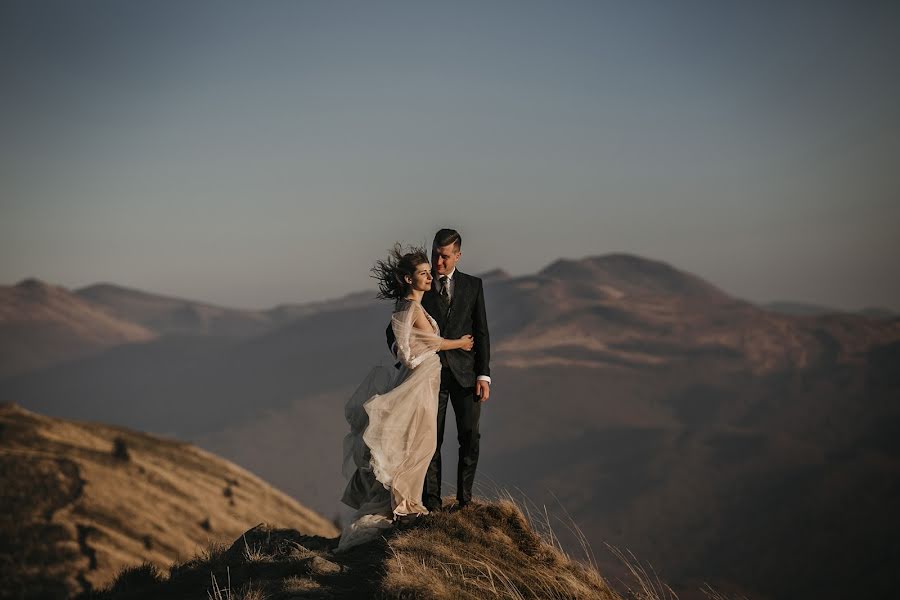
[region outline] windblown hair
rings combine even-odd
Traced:
[[[399,242],[390,250],[386,260],[378,260],[371,270],[373,278],[377,280],[379,290],[377,297],[381,299],[387,299],[400,300],[408,294],[411,286],[405,281],[404,276],[413,276],[417,267],[424,263],[430,263],[425,249],[421,247],[411,246],[404,248]]]
[[[461,235],[456,230],[445,228],[438,231],[435,235],[433,243],[433,246],[437,248],[446,246],[453,243],[457,252],[461,249]]]

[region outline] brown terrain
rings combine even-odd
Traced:
[[[96,284],[74,291],[30,277],[12,286],[0,286],[0,377],[24,373],[75,359],[94,355],[118,345],[155,340],[163,336],[174,337],[241,338],[263,333],[301,316],[362,305],[370,300],[371,293],[354,294],[328,303],[284,304],[265,311],[231,309],[202,302],[173,298],[108,284]]]
[[[661,262],[622,253],[576,260],[559,260],[533,276],[513,277],[494,271],[485,281],[492,340],[493,393],[482,417],[482,449],[478,480],[483,496],[511,489],[582,528],[606,573],[616,572],[618,561],[603,558],[603,542],[631,549],[688,599],[703,580],[759,598],[886,597],[898,586],[896,544],[900,524],[893,510],[900,498],[900,319],[889,313],[850,314],[821,310],[770,310],[729,296],[709,283]],[[382,338],[390,307],[359,294],[335,302],[282,309],[261,332],[221,336],[197,331],[167,334],[124,303],[117,306],[112,293],[101,307],[109,314],[149,328],[158,338],[0,378],[0,398],[49,415],[110,422],[187,439],[255,472],[318,511],[334,516],[343,483],[339,475],[344,401],[373,364],[393,362]],[[453,494],[454,436],[451,419],[444,447],[447,493]],[[562,543],[575,548],[578,541],[561,526]]]
[[[156,335],[138,323],[125,319],[117,318],[92,302],[84,300],[61,286],[50,285],[35,279],[26,279],[13,286],[0,286],[0,377],[29,371],[59,362],[89,355],[119,344],[152,340]]]
[[[38,415],[10,403],[0,405],[0,540],[0,596],[12,598],[64,598],[109,584],[122,568],[148,562],[166,569],[175,561],[191,557],[214,541],[228,541],[262,520],[310,535],[334,536],[337,532],[333,524],[238,466],[186,443],[160,438],[119,427],[70,421]]]

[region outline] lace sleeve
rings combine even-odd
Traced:
[[[422,308],[417,302],[404,302],[392,316],[392,326],[397,346],[397,357],[407,368],[412,369],[419,365],[425,358],[439,350],[443,339],[432,331],[425,331],[415,327],[414,323]]]

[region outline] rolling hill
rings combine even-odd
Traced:
[[[83,300],[63,287],[49,284],[34,278],[24,280],[12,286],[0,286],[0,377],[27,372],[65,361],[94,354],[116,345],[153,340],[157,337],[152,331],[135,322],[114,316],[95,303]]]
[[[29,598],[65,598],[106,585],[124,567],[148,561],[164,569],[177,560],[193,556],[212,541],[230,539],[263,520],[311,534],[333,536],[338,532],[330,522],[236,465],[190,445],[118,427],[45,417],[8,403],[0,406],[0,579],[4,597]]]

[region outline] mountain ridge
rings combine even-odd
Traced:
[[[156,338],[156,334],[139,324],[113,315],[102,307],[79,297],[63,287],[47,283],[35,278],[27,278],[12,286],[0,286],[0,377],[22,373],[47,365],[93,354],[120,344],[150,341]]]

